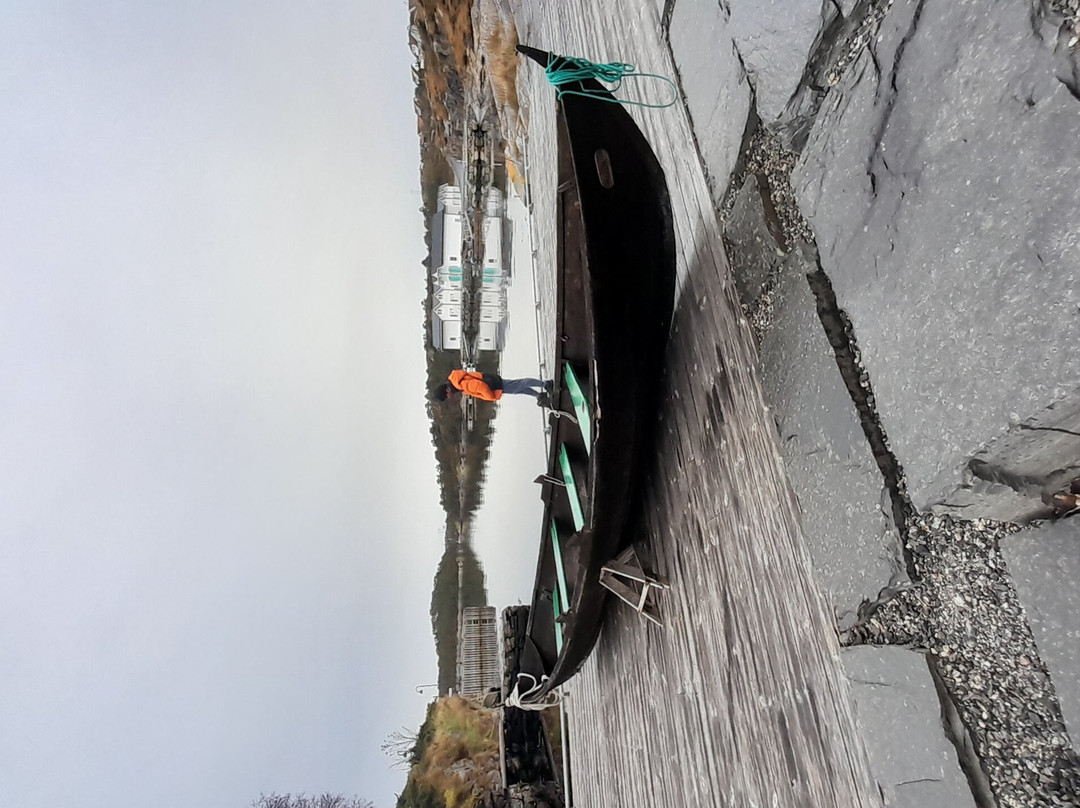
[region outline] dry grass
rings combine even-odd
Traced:
[[[455,66],[459,74],[463,79],[470,75],[470,65],[474,51],[474,45],[471,15],[471,2],[460,2],[453,11],[449,25],[446,29],[454,57]]]
[[[511,156],[512,152],[516,153],[516,149],[508,144],[505,163],[508,180],[512,183],[517,190],[519,196],[524,196],[525,178],[523,173],[518,167],[516,162]]]
[[[485,53],[487,76],[496,105],[505,145],[505,162],[509,179],[522,195],[524,191],[524,176],[519,167],[521,160],[518,145],[519,139],[523,132],[517,86],[518,67],[520,58],[516,51],[519,41],[517,31],[512,21],[505,21],[493,13],[495,21],[488,29],[481,45]]]
[[[486,53],[486,62],[494,98],[499,105],[510,108],[517,114],[519,105],[516,82],[519,58],[516,49],[518,38],[516,29],[512,24],[506,25],[500,20],[492,29],[483,46]]]
[[[449,46],[451,53],[451,64],[444,66],[456,71],[463,80],[468,76],[474,50],[474,46],[471,13],[471,0],[431,0],[428,4],[428,19],[432,22],[427,25],[427,31],[432,42],[441,36]]]
[[[458,808],[469,808],[491,786],[490,782],[484,782],[483,774],[499,769],[497,727],[494,714],[461,697],[452,696],[441,699],[435,706],[433,719],[434,734],[421,760],[413,767],[409,777],[422,787],[441,794],[447,806]],[[474,775],[464,777],[448,770],[461,760],[470,760],[474,767]]]
[[[431,113],[437,121],[448,120],[448,112],[444,101],[448,87],[448,83],[445,74],[440,71],[427,70],[424,74],[424,82],[430,105]]]
[[[463,90],[472,80],[475,51],[472,21],[470,11],[473,0],[413,0],[410,4],[419,33],[418,41],[423,51],[422,91],[418,93],[417,108],[424,119],[428,141],[445,155],[449,146],[445,126],[456,113],[455,106],[461,103]]]

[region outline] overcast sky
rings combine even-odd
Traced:
[[[245,806],[262,791],[332,791],[367,796],[388,807],[404,781],[377,748],[390,731],[421,722],[426,702],[413,688],[435,680],[436,668],[427,611],[443,531],[424,401],[422,232],[406,2],[277,2],[85,3],[6,0],[0,11],[0,627],[0,802],[37,808]],[[522,522],[531,569],[537,519],[513,505],[489,529]],[[514,463],[511,445],[509,423],[496,439],[501,463]],[[540,428],[535,407],[520,401],[529,429]]]

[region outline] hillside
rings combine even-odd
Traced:
[[[397,808],[471,808],[481,798],[500,785],[499,746],[495,714],[457,696],[448,696],[431,703],[425,721],[418,733],[416,744],[409,759],[410,767],[406,784],[396,803]]]
[[[405,786],[398,798],[395,808],[478,808],[482,805],[504,804],[499,746],[497,713],[457,696],[447,696],[430,703],[424,723],[418,730],[415,743],[407,758],[409,768]],[[556,771],[561,771],[559,708],[549,708],[540,714],[544,732],[551,741]]]
[[[435,575],[430,612],[438,662],[438,684],[440,693],[447,693],[455,684],[459,594],[458,560],[461,560],[461,581],[460,606],[465,607],[488,605],[483,570],[471,547],[466,543],[448,545],[441,559]]]

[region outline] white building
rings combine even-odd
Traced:
[[[500,687],[502,683],[502,664],[495,607],[481,607],[467,607],[463,610],[461,632],[459,636],[457,682],[459,694],[466,698],[482,698],[490,689]]]
[[[431,271],[433,275],[434,298],[432,302],[432,334],[434,347],[443,350],[460,350],[462,343],[462,299],[463,279],[461,258],[463,229],[461,219],[462,209],[460,189],[446,185],[439,187],[436,212],[432,222],[432,240]]]
[[[503,220],[501,216],[486,215],[483,221],[484,233],[484,255],[482,265],[482,279],[480,289],[478,334],[478,350],[500,350],[504,349],[506,328],[508,319],[507,290],[510,278],[503,257]],[[488,213],[493,212],[489,197]],[[494,195],[499,193],[493,189]]]
[[[432,224],[432,267],[434,294],[432,305],[432,330],[434,347],[443,350],[458,350],[462,347],[463,331],[463,277],[461,256],[463,247],[462,203],[460,189],[453,186],[440,186],[436,211]],[[510,281],[508,242],[503,235],[508,226],[504,216],[505,207],[502,195],[497,189],[491,189],[486,202],[483,223],[484,255],[481,264],[480,300],[473,301],[478,313],[477,349],[484,351],[503,351],[508,321],[507,291]]]

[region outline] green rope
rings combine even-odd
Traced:
[[[635,65],[620,62],[604,63],[594,63],[579,57],[562,57],[546,67],[545,74],[550,83],[557,88],[557,98],[561,99],[567,95],[574,95],[622,104],[651,108],[665,108],[674,104],[678,98],[678,92],[674,82],[662,75],[636,72]],[[674,94],[669,102],[661,104],[653,104],[639,101],[619,99],[613,96],[621,87],[622,81],[627,78],[655,78],[667,83]],[[613,85],[609,90],[611,96],[594,91],[570,89],[567,85],[583,81],[590,78]]]

